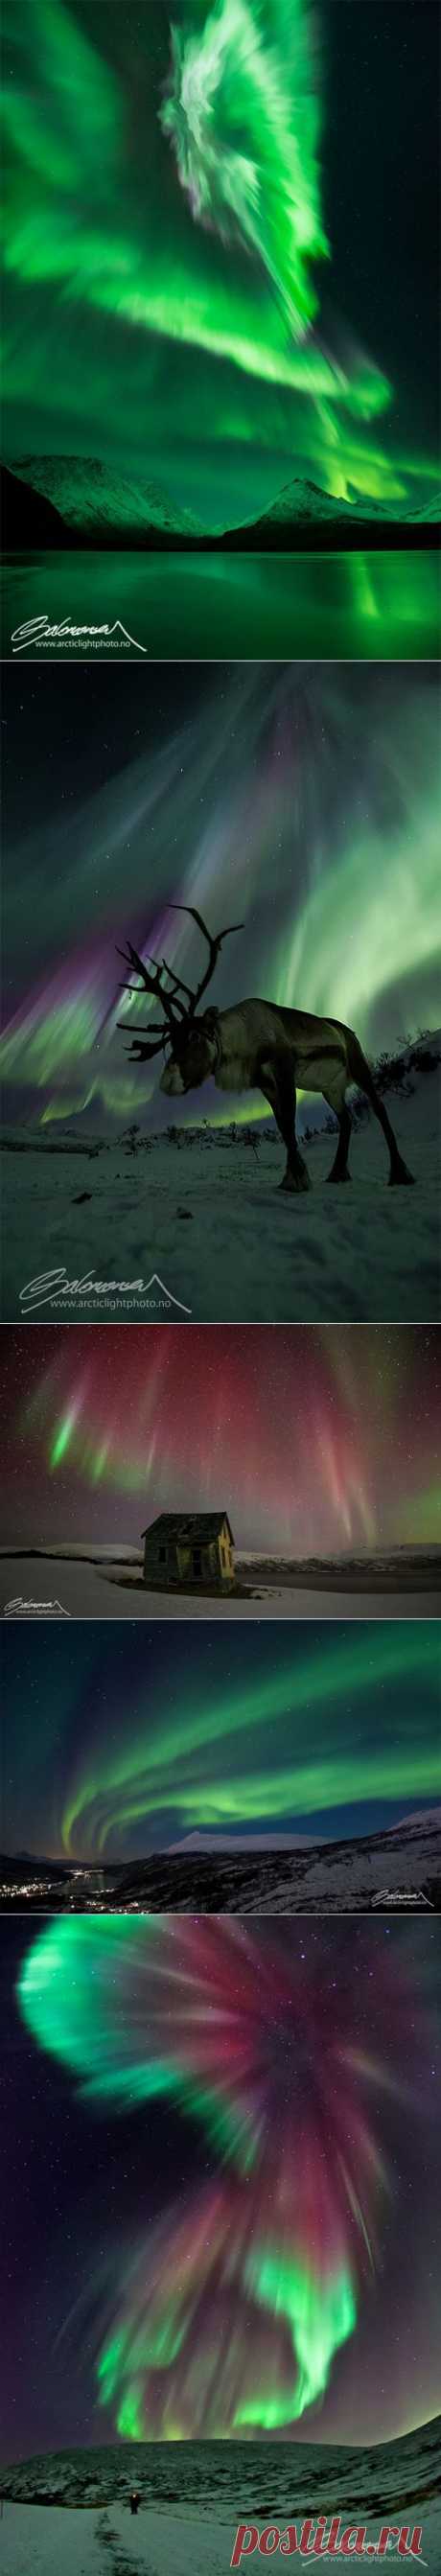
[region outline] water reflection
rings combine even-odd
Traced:
[[[439,562],[436,550],[357,553],[199,555],[52,551],[29,557],[9,557],[4,566],[2,596],[2,656],[14,656],[13,633],[28,620],[45,617],[52,626],[66,619],[79,627],[121,621],[131,640],[128,645],[118,633],[110,643],[111,657],[143,648],[151,659],[302,657],[387,659],[437,656],[440,650]],[[106,641],[86,635],[80,640],[67,635],[61,643],[55,640],[26,645],[19,659],[71,656],[106,651]]]

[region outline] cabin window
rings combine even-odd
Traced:
[[[200,1575],[202,1571],[202,1552],[200,1548],[195,1548],[193,1554],[193,1567],[195,1574]]]
[[[161,1564],[166,1564],[167,1560],[167,1551],[165,1546],[161,1545],[159,1549],[159,1560]]]

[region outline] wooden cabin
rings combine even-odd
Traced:
[[[230,1590],[234,1584],[234,1538],[227,1512],[221,1511],[208,1513],[161,1513],[142,1534],[144,1541],[144,1581],[148,1588],[187,1588],[193,1586],[199,1591],[206,1585],[208,1590]]]

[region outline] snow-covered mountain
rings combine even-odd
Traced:
[[[9,551],[22,550],[28,552],[38,548],[59,547],[70,542],[62,518],[44,490],[36,487],[3,464],[0,468],[0,490],[2,514],[3,548]]]
[[[169,1855],[177,1854],[182,1857],[197,1851],[210,1853],[237,1851],[254,1853],[263,1851],[300,1850],[313,1847],[315,1837],[306,1835],[296,1835],[274,1832],[252,1835],[211,1835],[195,1831],[176,1843],[167,1847]]]
[[[299,2436],[298,2425],[295,2440],[199,2440],[115,2443],[48,2452],[18,2462],[0,2472],[0,2497],[23,2501],[80,2506],[117,2502],[135,2485],[143,2505],[171,2512],[174,2505],[196,2516],[217,2513],[221,2521],[238,2518],[238,2499],[244,2516],[253,2510],[259,2520],[271,2494],[288,2509],[293,2501],[352,2513],[363,2507],[379,2515],[399,2504],[407,2518],[407,2507],[439,2493],[441,2423],[438,2417],[403,2436],[376,2444],[341,2444]],[[175,2563],[167,2550],[167,2566]]]
[[[167,536],[222,545],[222,540],[255,530],[257,536],[273,529],[325,525],[349,530],[354,523],[372,527],[438,525],[441,517],[441,500],[439,492],[427,502],[379,501],[368,495],[361,500],[350,486],[348,498],[337,497],[307,477],[296,476],[284,487],[267,510],[208,529],[187,507],[181,507],[158,482],[121,474],[117,465],[90,456],[30,454],[11,459],[12,474],[51,503],[67,526],[78,532],[105,529],[115,537],[126,529],[147,537],[150,529]]]
[[[279,1837],[252,1845],[202,1837],[182,1846],[106,1874],[105,1904],[108,1910],[176,1910],[206,1912],[305,1914],[341,1913],[400,1910],[410,1904],[416,1911],[441,1911],[441,1804],[439,1810],[385,1831],[333,1842]]]
[[[68,525],[80,531],[103,528],[116,533],[125,529],[148,533],[151,528],[166,534],[203,538],[203,529],[191,512],[177,507],[161,487],[149,481],[145,484],[120,476],[118,469],[105,465],[95,458],[57,455],[49,456],[29,455],[14,459],[14,474],[51,501]]]
[[[434,498],[420,506],[410,506],[401,500],[394,503],[377,501],[368,495],[361,501],[354,493],[348,499],[335,497],[307,478],[295,478],[279,494],[269,510],[262,514],[255,529],[276,526],[328,523],[347,526],[357,521],[366,525],[409,525],[427,523],[439,524],[441,517],[441,496],[439,492]]]
[[[313,1853],[329,1851],[331,1856],[346,1849],[365,1850],[369,1847],[384,1848],[389,1841],[390,1835],[399,1836],[403,1848],[411,1843],[421,1850],[435,1838],[441,1863],[441,1781],[440,1777],[440,1804],[423,1812],[417,1811],[381,1833],[357,1840],[346,1845],[328,1840],[317,1845],[317,1837],[311,1834],[291,1834],[274,1831],[267,1833],[248,1835],[216,1835],[197,1831],[166,1847],[169,1856],[186,1857],[198,1852],[206,1854],[226,1854],[239,1851],[244,1858],[265,1852],[276,1854],[282,1852]]]
[[[3,1911],[52,1911],[124,1913],[157,1912],[312,1915],[430,1910],[441,1913],[441,1801],[440,1806],[381,1832],[334,1841],[273,1834],[249,1840],[196,1834],[180,1844],[142,1858],[99,1865],[71,1863],[57,1874],[53,1865],[12,1855],[0,1865],[0,1900]]]

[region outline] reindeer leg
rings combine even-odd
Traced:
[[[309,1190],[311,1185],[309,1174],[298,1145],[296,1130],[296,1092],[293,1082],[291,1065],[285,1059],[275,1058],[272,1062],[262,1064],[258,1077],[260,1087],[272,1110],[287,1153],[285,1174],[279,1186],[283,1191],[295,1194]]]
[[[370,1095],[373,1108],[381,1126],[388,1145],[390,1158],[389,1185],[412,1184],[415,1178],[402,1158],[393,1129],[383,1102],[373,1082]]]
[[[394,1132],[381,1096],[377,1090],[369,1067],[365,1065],[363,1073],[363,1086],[384,1134],[388,1146],[390,1160],[389,1185],[412,1184],[415,1176],[411,1172],[401,1156]]]
[[[405,1184],[412,1184],[415,1176],[411,1172],[401,1156],[395,1135],[381,1096],[376,1087],[370,1066],[357,1038],[351,1029],[346,1032],[349,1076],[363,1089],[380,1124],[388,1146],[390,1159],[389,1181],[390,1185]]]
[[[351,1115],[347,1104],[344,1100],[342,1107],[338,1114],[339,1133],[335,1159],[327,1177],[328,1182],[349,1182],[351,1177],[348,1168],[348,1154],[352,1125]]]

